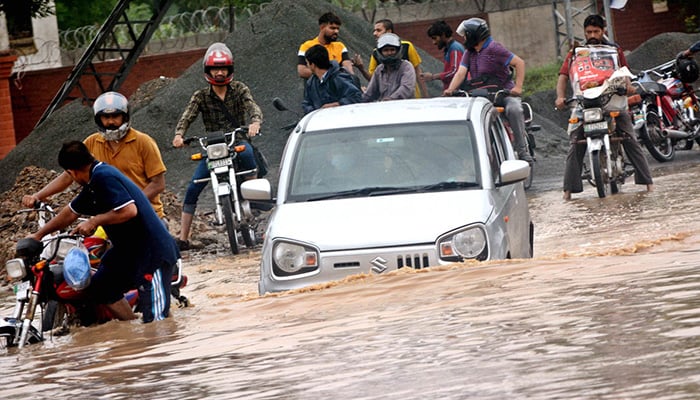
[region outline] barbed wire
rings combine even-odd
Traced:
[[[194,48],[208,45],[212,39],[221,40],[239,24],[264,8],[268,3],[262,3],[248,6],[242,9],[237,9],[226,7],[209,7],[205,9],[177,14],[163,18],[143,53],[148,55],[177,49]],[[78,61],[84,49],[88,46],[98,33],[101,27],[97,24],[73,29],[59,31],[59,41],[64,64]],[[107,40],[122,47],[127,47],[131,42],[128,26],[119,24],[114,27],[113,35]],[[146,23],[135,23],[130,23],[140,31]]]

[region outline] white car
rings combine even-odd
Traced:
[[[263,244],[259,288],[261,294],[299,288],[362,273],[383,274],[401,268],[423,268],[471,259],[480,260],[533,257],[533,227],[522,182],[529,174],[529,164],[516,158],[505,130],[490,102],[481,98],[433,98],[350,105],[314,111],[303,118],[290,135],[281,160],[277,196],[273,200],[270,184],[266,179],[244,181],[241,191],[245,199],[275,201],[275,207],[270,217]]]

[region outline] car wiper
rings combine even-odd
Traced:
[[[416,191],[424,192],[445,190],[448,189],[466,188],[473,187],[478,187],[481,185],[475,182],[457,181],[445,181],[438,183],[424,186],[416,189]]]
[[[377,186],[372,187],[368,187],[337,192],[310,198],[306,201],[315,201],[333,199],[350,197],[373,196],[396,194],[400,193],[415,192],[417,187],[399,187]]]

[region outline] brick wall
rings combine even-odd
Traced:
[[[64,82],[68,78],[73,66],[27,72],[19,75],[13,75],[10,80],[10,91],[12,98],[12,112],[14,119],[15,140],[17,144],[30,133]],[[177,77],[204,55],[205,48],[181,52],[140,57],[127,78],[118,91],[128,97],[136,91],[141,84],[161,76],[172,77]],[[92,76],[81,79],[82,86],[91,97],[96,98],[101,92],[95,80]],[[96,69],[100,72],[116,72],[121,63],[116,61],[95,63]],[[71,97],[78,97],[80,92],[76,87],[71,93]],[[0,146],[3,139],[0,134]]]
[[[641,1],[636,0],[634,1],[628,1],[624,10],[611,10],[613,22],[615,40],[624,50],[633,50],[648,39],[658,34],[666,32],[685,32],[685,27],[680,10],[680,4],[669,2],[668,6],[669,12],[653,13],[652,0]]]
[[[13,55],[0,56],[0,159],[12,150],[18,142],[14,135],[14,125],[9,84],[8,78],[9,78],[15,61],[17,57]]]

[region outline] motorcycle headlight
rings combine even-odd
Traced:
[[[584,109],[583,113],[583,117],[585,122],[594,122],[603,120],[603,112],[601,108],[591,108],[589,109]]]
[[[309,246],[283,241],[275,243],[272,252],[273,267],[275,275],[287,276],[307,273],[318,269],[318,262],[319,254],[317,250]]]
[[[460,261],[464,259],[476,259],[480,261],[485,260],[488,256],[488,245],[485,231],[481,227],[473,226],[456,232],[443,238],[439,242],[440,259],[447,261]]]
[[[6,267],[7,276],[13,279],[23,279],[26,275],[26,270],[25,265],[23,259],[19,258],[7,260],[5,265]]]
[[[212,144],[207,147],[207,155],[210,160],[220,159],[229,156],[229,149],[226,143],[218,143],[216,144]]]
[[[74,239],[61,239],[59,243],[58,248],[57,257],[61,258],[65,258],[65,257],[68,253],[70,249],[76,247],[77,243],[78,242]]]

